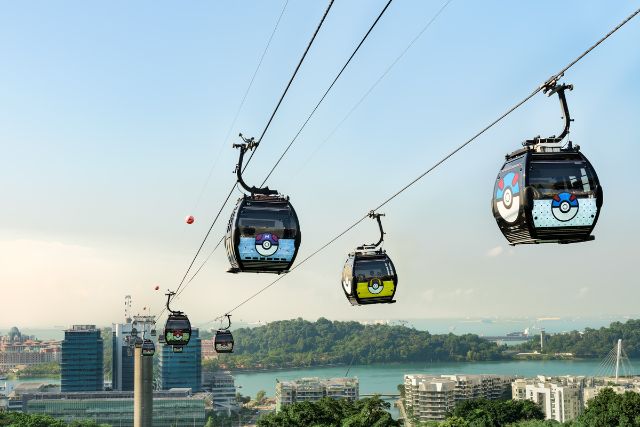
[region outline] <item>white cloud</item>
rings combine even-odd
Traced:
[[[502,246],[497,246],[487,251],[485,255],[489,257],[494,257],[498,256],[503,253],[504,249]]]

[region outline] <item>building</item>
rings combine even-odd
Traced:
[[[191,388],[193,392],[201,391],[202,387],[201,345],[201,341],[199,337],[199,332],[197,328],[193,328],[192,332],[188,345],[183,348],[181,352],[174,352],[171,346],[164,344],[160,345],[159,360],[159,385],[160,389],[165,390],[176,388]]]
[[[27,336],[22,334],[17,327],[13,327],[6,336],[0,336],[0,372],[8,371],[14,369],[25,366],[26,367],[40,364],[60,361],[60,342],[53,340],[44,341],[38,340],[33,336]]]
[[[218,358],[218,354],[215,350],[214,345],[214,339],[208,339],[210,340],[203,339],[201,340],[202,354],[202,359],[205,360],[216,359]],[[213,331],[214,333],[215,335],[215,331]]]
[[[465,400],[481,398],[490,399],[497,399],[503,397],[509,390],[514,377],[508,376],[486,375],[442,375],[438,376],[432,375],[410,374],[404,376],[405,398],[405,404],[408,411],[421,421],[437,421],[444,420],[447,413],[453,409],[456,403]]]
[[[71,329],[65,330],[65,338],[62,343],[61,366],[61,392],[98,391],[103,390],[104,379],[103,366],[103,343],[100,330],[93,325],[74,325]]]
[[[133,391],[134,375],[134,362],[133,353],[128,345],[127,338],[131,333],[133,325],[131,322],[121,324],[112,324],[112,389],[115,391]]]
[[[342,399],[357,400],[359,397],[359,380],[353,377],[322,379],[317,377],[311,378],[303,378],[291,381],[280,381],[276,380],[276,411],[279,411],[283,405],[291,404],[296,402],[309,401],[318,401],[324,397],[328,397],[336,399]]]
[[[69,423],[74,420],[87,419],[92,420],[99,424],[127,427],[133,426],[133,392],[122,392],[115,391],[111,392],[44,393],[24,394],[22,398],[24,412],[34,414],[46,414]],[[192,394],[190,389],[176,389],[167,391],[155,391],[153,397],[153,427],[203,426],[206,422],[205,415],[205,394]]]
[[[553,377],[538,376],[536,379],[521,379],[515,380],[512,384],[512,398],[515,400],[529,400],[535,402],[543,409],[546,419],[553,420],[563,423],[575,419],[583,412],[584,406],[584,390],[586,381],[586,377],[575,377],[571,376]]]
[[[214,412],[223,411],[229,415],[233,412],[237,412],[239,408],[236,396],[236,390],[234,378],[229,371],[220,371],[213,373],[210,380],[211,388],[211,394]]]

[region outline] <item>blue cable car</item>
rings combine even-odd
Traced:
[[[562,147],[562,141],[569,132],[571,120],[564,91],[574,87],[565,84],[559,85],[555,80],[548,83],[544,89],[548,96],[558,93],[565,120],[565,128],[560,135],[547,138],[537,137],[524,143],[525,147],[506,156],[506,160],[496,179],[492,200],[492,211],[500,230],[511,245],[545,243],[574,243],[593,240],[592,232],[597,222],[603,202],[603,190],[594,168],[581,151],[579,146],[574,146],[571,141]]]

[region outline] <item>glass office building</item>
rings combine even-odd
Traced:
[[[134,375],[134,362],[133,351],[128,346],[127,338],[131,333],[133,324],[131,322],[122,324],[112,324],[112,389],[115,391],[133,391]]]
[[[65,338],[62,343],[61,362],[61,392],[102,391],[104,386],[103,361],[103,341],[99,330],[93,325],[74,325],[71,329],[65,330]]]
[[[23,412],[34,414],[45,414],[64,421],[70,423],[76,420],[91,420],[99,424],[104,424],[116,427],[132,427],[134,407],[133,402],[133,392],[85,392],[83,393],[40,393],[23,395]],[[153,427],[203,426],[206,422],[205,405],[206,394],[192,395],[191,391],[187,389],[154,392],[153,403]]]
[[[198,329],[194,327],[188,345],[183,348],[182,352],[175,353],[170,345],[163,344],[159,353],[159,385],[162,390],[166,390],[174,388],[190,388],[195,392],[202,390],[201,343]]]

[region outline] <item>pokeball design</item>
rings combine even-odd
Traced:
[[[519,173],[509,172],[497,182],[496,203],[499,214],[503,219],[509,223],[514,223],[518,218],[520,207]]]
[[[279,239],[277,235],[270,233],[260,233],[255,238],[255,249],[260,255],[265,257],[270,256],[276,253],[278,249]]]
[[[552,215],[558,220],[564,222],[572,220],[577,214],[579,210],[579,202],[575,195],[567,192],[563,192],[554,196],[551,205]]]
[[[371,279],[368,285],[368,289],[370,293],[375,294],[379,294],[384,288],[384,286],[380,278],[374,278],[372,279]]]

